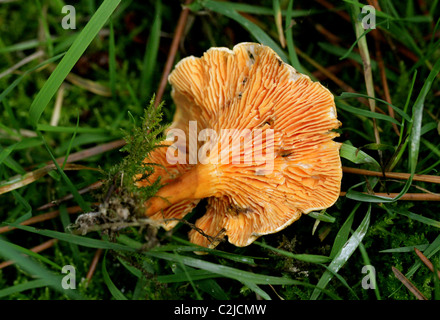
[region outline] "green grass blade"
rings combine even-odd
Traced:
[[[359,298],[357,294],[355,292],[350,286],[344,278],[337,272],[325,265],[320,265],[324,268],[341,282],[343,286],[345,286],[350,292],[356,300],[359,300]]]
[[[360,203],[357,203],[352,211],[344,223],[339,230],[335,238],[329,257],[332,259],[341,251],[344,245],[347,241],[349,237],[352,224],[354,220],[354,216],[356,212],[360,205]]]
[[[78,127],[56,126],[54,126],[46,124],[37,124],[36,130],[41,131],[47,132],[62,133],[76,133],[74,132],[81,133],[108,133],[108,130],[107,130],[103,128],[94,128]]]
[[[337,219],[333,217],[328,214],[329,213],[323,212],[325,213],[319,212],[311,212],[306,215],[308,216],[318,220],[325,222],[334,223],[336,220]]]
[[[13,286],[6,288],[0,290],[0,298],[3,298],[9,296],[13,294],[22,292],[28,290],[37,288],[46,287],[47,286],[47,282],[43,279],[36,279],[38,280],[33,280]]]
[[[411,85],[409,88],[407,97],[403,110],[403,112],[407,112],[410,101],[414,87],[417,75],[417,70],[415,70],[412,79]],[[402,140],[404,135],[405,123],[402,119],[402,125],[400,129],[400,133],[398,145],[400,146],[402,142]],[[401,149],[401,153],[396,157],[395,161],[390,167],[390,169],[393,169],[394,167],[400,159],[400,158],[403,153],[405,148],[402,148]],[[407,141],[405,141],[405,146],[406,148],[407,142]]]
[[[286,42],[289,56],[290,64],[299,72],[305,74],[306,72],[303,68],[300,63],[297,55],[295,49],[293,38],[293,34],[292,30],[293,26],[291,25],[292,17],[292,12],[293,0],[289,0],[287,12],[286,17],[285,29],[286,37]]]
[[[109,29],[110,27],[109,44],[109,73],[110,87],[112,95],[112,97],[116,97],[116,55],[114,31],[113,23],[111,19],[110,18]]]
[[[33,126],[37,126],[40,118],[46,107],[62,83],[76,63],[116,8],[120,2],[120,0],[105,0],[81,32],[51,75],[33,101],[30,107],[29,114],[29,118]]]
[[[290,258],[305,262],[318,264],[321,263],[326,263],[331,261],[330,257],[320,255],[304,254],[294,254],[290,252],[276,248],[261,242],[257,241],[253,243],[262,247],[283,255]]]
[[[360,192],[356,191],[351,188],[347,191],[346,197],[354,200],[377,203],[386,202],[394,202],[400,199],[409,189],[412,183],[413,177],[416,171],[419,154],[423,112],[425,99],[437,75],[440,71],[440,60],[438,60],[431,71],[424,84],[413,106],[413,116],[411,124],[411,131],[409,139],[409,170],[411,174],[401,191],[395,198],[379,197],[379,196],[364,194]]]
[[[366,153],[358,149],[357,148],[346,143],[344,143],[341,147],[340,152],[340,156],[356,164],[370,164],[374,165],[374,167],[378,169],[380,168],[380,164],[373,158]]]
[[[41,132],[37,131],[38,136],[41,138],[53,162],[68,188],[72,194],[75,200],[85,213],[91,211],[89,204],[85,202],[85,201],[81,195],[63,170],[58,163],[55,158],[51,149],[46,141],[42,135]]]
[[[26,170],[16,161],[10,157],[8,156],[6,156],[4,160],[3,158],[3,164],[15,172],[21,175],[22,175],[26,174]],[[2,186],[8,184],[8,182],[7,182],[4,184],[1,183],[1,180],[0,182],[0,186]],[[2,152],[4,150],[0,145],[0,152]]]
[[[344,264],[346,264],[349,259],[353,253],[358,247],[365,235],[369,227],[371,210],[371,205],[369,205],[367,212],[364,218],[357,229],[341,249],[335,256],[332,261],[328,267],[330,270],[325,271],[318,282],[317,287],[321,288],[325,288],[332,278],[334,273],[337,273]],[[319,290],[315,289],[312,294],[310,298],[312,300],[317,300],[321,293]]]
[[[412,181],[412,177],[416,170],[420,146],[420,140],[422,123],[424,106],[425,99],[431,88],[432,84],[440,71],[440,58],[433,67],[430,73],[426,79],[422,88],[414,104],[413,109],[413,120],[411,130],[411,134],[409,140],[409,160],[411,176],[411,183]]]
[[[59,207],[60,215],[60,219],[62,223],[64,230],[66,230],[71,223],[69,214],[68,213],[65,204],[61,204],[60,209]],[[74,243],[69,242],[69,247],[70,247],[73,258],[74,261],[78,269],[81,267],[80,260],[80,251],[78,245]]]
[[[439,221],[425,217],[421,215],[413,213],[409,211],[402,209],[397,210],[392,208],[390,209],[386,209],[391,211],[407,217],[413,220],[415,220],[425,224],[436,228],[440,228],[440,221]]]
[[[202,298],[198,291],[198,290],[193,281],[191,277],[189,276],[187,267],[183,263],[182,261],[178,261],[179,264],[182,271],[180,271],[181,272],[185,274],[190,284],[193,289],[196,296],[197,300],[202,300]],[[179,255],[174,251],[174,255],[177,256]],[[177,268],[178,272],[179,272],[179,271]]]
[[[224,5],[238,12],[242,12],[247,13],[259,15],[273,15],[273,8],[267,7],[251,4],[242,3],[238,3],[227,1],[221,1]],[[309,9],[307,10],[292,10],[291,16],[294,18],[302,17],[320,13],[325,12],[322,10],[315,10]],[[197,2],[192,5],[188,5],[192,9],[197,10],[198,3]],[[282,16],[288,16],[288,10],[281,10]]]
[[[5,160],[13,151],[18,150],[26,149],[42,145],[42,141],[38,139],[34,138],[26,138],[18,142],[13,144],[7,147],[0,151],[0,166]]]
[[[154,20],[147,43],[143,62],[141,75],[141,79],[139,83],[139,95],[142,102],[151,95],[153,84],[153,77],[156,69],[157,63],[157,58],[159,51],[160,38],[162,22],[162,6],[161,1],[156,0],[155,5],[155,15]]]
[[[229,296],[226,293],[217,282],[213,279],[203,279],[205,280],[200,280],[196,282],[195,282],[197,287],[198,287],[203,291],[207,293],[213,297],[214,299],[221,300],[229,300]]]
[[[213,263],[191,257],[161,252],[150,252],[152,251],[143,253],[147,256],[153,257],[170,261],[178,262],[196,268],[202,269],[229,278],[242,282],[250,282],[256,284],[288,285],[301,285],[315,288],[318,292],[322,291],[334,299],[339,299],[338,296],[326,290],[310,284],[295,280],[282,277],[278,277],[267,275],[257,274],[223,265]]]
[[[428,76],[413,106],[413,116],[410,129],[411,129],[409,140],[409,170],[411,174],[401,191],[395,198],[388,198],[365,194],[355,191],[350,188],[346,195],[346,197],[354,200],[379,203],[384,202],[394,202],[400,199],[409,189],[412,183],[413,177],[416,171],[418,161],[420,145],[422,123],[423,117],[424,104],[426,97],[430,90],[433,82],[440,71],[440,60],[438,60]]]
[[[126,261],[120,257],[118,255],[117,258],[122,265],[131,273],[137,278],[142,278],[143,276],[143,275],[142,271],[132,266]]]
[[[111,279],[108,273],[106,266],[106,252],[103,259],[102,264],[102,273],[104,281],[113,297],[117,300],[128,300],[125,296],[115,285]]]
[[[80,295],[73,290],[66,290],[62,288],[62,276],[53,273],[39,264],[33,261],[28,257],[23,256],[19,251],[16,251],[10,243],[1,239],[0,240],[0,256],[8,260],[12,260],[16,262],[22,268],[29,273],[39,278],[46,283],[46,286],[49,286],[63,294],[66,294],[69,298],[76,299],[86,299]]]
[[[45,230],[37,229],[33,227],[29,226],[10,224],[12,226],[18,229],[53,238],[82,246],[91,248],[102,249],[107,249],[125,251],[135,251],[136,249],[120,244],[110,242],[72,234],[50,230]]]
[[[201,3],[205,8],[223,15],[228,17],[236,21],[252,34],[259,43],[266,45],[272,48],[280,57],[284,62],[288,62],[289,60],[287,56],[284,52],[272,38],[265,33],[262,29],[252,22],[242,16],[236,11],[232,9],[223,3],[218,1],[207,0],[207,1]]]
[[[25,76],[34,71],[46,65],[59,59],[65,55],[65,53],[62,53],[49,59],[43,62],[32,68],[27,70],[19,77],[10,84],[0,95],[0,102],[21,82],[24,78]]]
[[[9,243],[11,247],[20,252],[28,256],[47,264],[51,266],[57,270],[61,271],[62,269],[62,267],[55,263],[54,262],[38,253],[31,251],[31,250],[15,244],[13,243]]]
[[[440,234],[426,249],[422,251],[425,256],[429,259],[438,252],[440,251]],[[405,276],[410,277],[417,271],[420,266],[422,266],[422,262],[418,259],[409,270]]]
[[[13,190],[11,191],[16,200],[21,206],[25,211],[25,212],[21,217],[13,222],[18,224],[25,220],[26,220],[32,217],[32,208],[29,203],[25,198],[21,196],[19,192],[15,190]]]
[[[411,119],[409,115],[399,108],[388,102],[384,100],[377,98],[368,96],[368,95],[356,93],[348,92],[343,92],[340,96],[335,98],[336,100],[341,99],[357,97],[361,97],[369,99],[372,99],[388,105],[397,113],[404,119],[409,122],[411,122]]]
[[[391,117],[387,115],[382,114],[350,106],[340,100],[336,102],[337,108],[346,111],[360,116],[364,116],[369,118],[373,118],[381,120],[384,120],[395,124],[399,126],[401,125],[398,121]]]
[[[221,275],[215,274],[209,271],[193,269],[193,270],[187,272],[187,274],[183,273],[172,274],[168,275],[161,275],[157,276],[157,281],[161,282],[162,283],[169,283],[184,282],[188,281],[188,276],[189,276],[195,281],[201,280],[221,277]]]
[[[260,296],[264,299],[267,300],[272,300],[270,296],[263,290],[257,285],[254,283],[246,281],[241,282],[247,287]]]
[[[416,248],[422,251],[426,250],[429,246],[429,244],[423,244],[421,245],[416,245],[412,246],[402,247],[387,249],[379,251],[381,253],[399,253],[414,252],[414,248]]]

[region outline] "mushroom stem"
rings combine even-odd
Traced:
[[[210,179],[205,175],[209,172],[206,172],[207,166],[203,165],[197,165],[195,167],[161,188],[154,197],[152,197],[145,202],[146,209],[145,214],[146,216],[150,216],[159,211],[165,209],[174,204],[187,199],[201,199],[212,195],[212,186],[209,182]]]

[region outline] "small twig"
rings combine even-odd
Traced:
[[[60,212],[59,210],[54,210],[56,211],[52,211],[39,215],[35,216],[20,223],[20,225],[27,226],[25,225],[30,225],[41,222],[49,220],[59,216]],[[73,214],[78,213],[82,211],[82,208],[79,206],[74,206],[66,209],[69,214]],[[18,228],[11,226],[3,226],[5,227],[0,227],[0,234],[17,229]]]
[[[37,253],[38,253],[51,247],[59,240],[56,239],[52,239],[30,249],[32,252]],[[2,263],[0,263],[0,269],[2,269],[6,267],[15,263],[16,262],[9,260],[11,261],[6,261]]]
[[[13,66],[1,73],[0,74],[0,79],[13,72],[22,66],[30,62],[43,56],[44,56],[44,51],[40,50],[37,51],[19,62]]]
[[[383,86],[383,88],[385,99],[389,104],[392,104],[392,102],[385,70],[384,62],[382,57],[382,53],[380,47],[380,42],[376,36],[375,40],[376,48],[376,61],[377,61],[380,72],[381,79]],[[395,119],[394,111],[392,107],[388,104],[388,112],[390,116],[394,119]],[[393,130],[396,132],[397,136],[400,136],[400,132],[395,123],[392,123]],[[376,32],[378,30],[376,30],[372,32]]]
[[[209,240],[211,244],[216,244],[220,242],[225,241],[224,236],[226,230],[225,229],[221,229],[215,236],[212,236],[207,234],[201,229],[195,226],[195,224],[191,223],[184,219],[174,218],[171,218],[162,220],[164,222],[173,221],[177,221],[187,225],[192,229],[193,229]]]
[[[92,278],[97,266],[103,251],[103,249],[97,249],[91,263],[86,277],[87,281],[87,285],[89,284]]]
[[[334,65],[328,66],[326,68],[327,71],[333,73],[331,74],[336,74],[340,72],[346,68],[353,65],[354,64],[352,60],[351,60],[346,59],[339,63]],[[324,74],[321,70],[317,70],[313,72],[312,71],[312,75],[318,79],[320,81],[321,81],[327,78],[326,74]]]
[[[168,79],[168,75],[169,75],[173,66],[178,47],[182,36],[189,13],[189,8],[185,6],[190,4],[193,0],[186,0],[184,8],[182,10],[178,20],[176,29],[170,49],[164,69],[162,75],[159,85],[157,93],[155,99],[155,107],[157,107],[160,103],[164,94]]]
[[[52,201],[51,202],[37,208],[36,210],[39,211],[45,210],[55,206],[57,206],[61,203],[65,201],[73,199],[73,194],[69,194],[59,199]],[[83,194],[88,192],[99,188],[103,185],[103,181],[98,181],[86,187],[79,190],[78,191],[79,194]]]
[[[381,173],[383,172],[372,171],[364,169],[345,167],[343,165],[342,169],[344,173],[349,173],[369,176],[384,177],[394,179],[399,179],[408,180],[412,176],[408,173],[388,172]],[[413,181],[417,181],[440,184],[440,176],[427,175],[423,175],[413,174]]]
[[[398,200],[405,201],[440,201],[440,195],[433,194],[419,193],[406,193]],[[378,196],[392,199],[399,195],[399,193],[374,193],[375,196]],[[346,196],[347,192],[341,191],[339,196]],[[363,193],[366,194],[370,194],[368,193]]]
[[[341,38],[330,31],[322,25],[318,23],[315,25],[315,29],[320,33],[325,36],[328,41],[333,44],[336,45],[340,44],[342,42],[342,38]]]
[[[415,297],[419,300],[427,300],[427,298],[410,282],[398,269],[393,266],[392,269],[393,272],[397,279],[410,290],[410,292],[414,294]]]

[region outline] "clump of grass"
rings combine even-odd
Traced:
[[[144,116],[140,118],[140,125],[132,115],[133,126],[128,131],[124,129],[124,139],[126,143],[119,151],[126,153],[122,160],[109,169],[101,191],[96,197],[100,202],[97,210],[79,216],[75,223],[69,227],[71,231],[85,235],[91,230],[102,230],[107,232],[116,229],[120,229],[125,225],[129,224],[139,218],[143,218],[144,202],[149,198],[155,195],[162,185],[160,177],[147,186],[140,188],[136,186],[136,182],[149,178],[159,164],[148,162],[148,155],[157,148],[161,147],[161,143],[165,138],[164,131],[167,127],[162,124],[162,103],[155,107],[155,100],[153,96],[149,105],[144,111]]]

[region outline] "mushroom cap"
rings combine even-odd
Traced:
[[[144,162],[145,163],[154,165],[154,172],[142,180],[140,176],[134,177],[137,178],[135,183],[138,188],[145,187],[154,183],[159,179],[161,184],[165,185],[169,183],[191,169],[191,166],[178,163],[171,164],[166,158],[167,148],[171,146],[171,141],[163,141],[155,149],[150,152]],[[180,222],[176,219],[182,219],[185,215],[193,210],[200,200],[189,199],[171,205],[168,207],[150,216],[151,219],[161,221],[161,224],[164,229],[169,230],[175,227]]]
[[[246,246],[262,235],[278,232],[297,220],[302,214],[331,207],[339,196],[342,174],[339,152],[340,144],[332,141],[338,134],[331,130],[339,128],[333,95],[326,88],[282,61],[270,47],[255,43],[240,43],[231,50],[224,48],[210,48],[201,58],[187,57],[179,62],[168,78],[172,88],[172,96],[176,106],[176,113],[171,128],[181,129],[190,137],[189,121],[197,121],[197,133],[204,129],[213,129],[217,134],[217,139],[210,145],[207,164],[184,165],[175,168],[177,174],[198,170],[198,182],[203,190],[197,193],[197,197],[209,197],[206,214],[196,221],[196,227],[212,237],[226,234],[229,242],[237,246]],[[168,215],[184,216],[198,199],[192,198],[178,202],[164,211]],[[189,235],[191,242],[204,246],[213,246],[212,240],[193,229]],[[234,138],[244,140],[243,144],[233,145],[225,153],[222,147]],[[197,150],[205,148],[209,144],[197,140]],[[250,155],[252,161],[233,161],[243,159]],[[157,219],[163,214],[155,213],[150,217]],[[190,142],[187,138],[185,147],[188,152]],[[168,164],[158,155],[165,167],[170,168]]]

